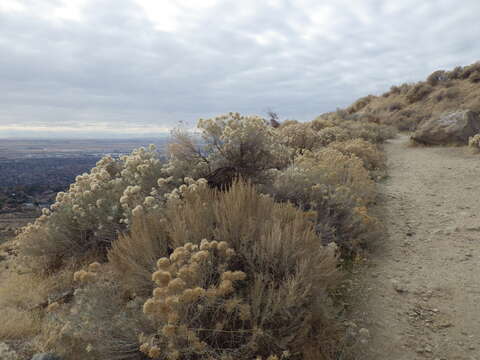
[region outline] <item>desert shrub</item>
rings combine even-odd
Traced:
[[[271,197],[259,194],[253,185],[236,181],[227,191],[220,191],[204,186],[184,188],[168,200],[165,209],[159,212],[151,211],[159,217],[145,217],[143,225],[164,233],[160,236],[151,230],[149,242],[144,234],[137,234],[138,227],[116,241],[123,245],[111,249],[111,260],[121,252],[143,252],[149,259],[151,249],[162,256],[153,263],[146,262],[138,255],[117,257],[111,264],[78,271],[74,276],[81,286],[75,293],[74,311],[64,312],[60,307],[50,322],[50,338],[55,339],[49,347],[56,349],[75,349],[86,359],[104,357],[124,359],[137,359],[141,352],[152,359],[181,358],[252,358],[292,352],[299,359],[304,348],[314,346],[321,352],[338,340],[334,320],[335,312],[329,299],[329,291],[338,281],[338,274],[335,247],[324,247],[314,228],[315,224],[311,215],[289,204],[276,203]],[[149,271],[136,272],[134,276],[128,271],[132,263]],[[126,289],[142,277],[140,286]],[[191,209],[200,202],[206,205]],[[145,239],[137,243],[139,237]]]
[[[314,153],[306,153],[296,159],[294,165],[277,174],[272,190],[275,197],[278,201],[289,201],[305,210],[314,210],[317,218],[316,231],[321,234],[324,242],[337,242],[345,256],[350,256],[375,237],[375,220],[368,214],[367,205],[375,198],[375,186],[363,164],[362,160],[355,156],[345,155],[334,149],[328,148]]]
[[[391,112],[397,111],[402,109],[404,106],[404,104],[399,102],[394,102],[388,106],[388,111]]]
[[[372,143],[362,139],[352,139],[347,141],[339,142],[334,142],[329,145],[329,147],[341,152],[342,154],[347,155],[354,155],[361,159],[363,162],[364,167],[374,175],[378,175],[385,170],[386,166],[386,161],[384,153],[379,150],[376,145],[372,144]]]
[[[445,71],[441,70],[437,70],[428,76],[426,81],[427,81],[428,84],[432,86],[435,86],[441,82],[448,80],[447,74]]]
[[[317,131],[313,129],[310,123],[298,123],[283,127],[279,130],[279,134],[283,144],[290,148],[300,151],[311,150],[319,146],[318,137]]]
[[[142,310],[143,300],[139,298],[129,298],[124,294],[121,281],[114,272],[108,269],[108,266],[93,263],[85,270],[79,270],[74,275],[76,287],[71,304],[51,303],[47,309],[40,339],[43,351],[52,351],[71,360],[92,360],[103,359],[140,360],[144,358],[138,348],[138,336],[140,332],[150,330],[150,323],[143,315]]]
[[[336,126],[335,125],[334,121],[333,121],[330,119],[326,119],[319,116],[310,122],[310,126],[316,131],[319,131],[325,128],[332,127]]]
[[[210,119],[199,119],[198,126],[203,143],[201,148],[195,145],[191,138],[179,132],[173,134],[174,139],[169,148],[171,159],[166,169],[168,173],[176,178],[183,178],[187,176],[195,178],[202,177],[208,178],[220,169],[231,169],[233,173],[258,182],[262,182],[266,172],[271,169],[284,167],[289,162],[289,153],[287,148],[281,144],[281,140],[275,129],[270,126],[264,119],[256,116],[243,116],[238,113],[230,113]]]
[[[395,129],[390,126],[379,124],[371,122],[357,121],[347,121],[340,123],[341,127],[346,130],[350,137],[338,138],[335,140],[340,141],[346,140],[349,138],[360,138],[367,141],[374,143],[382,143],[388,139],[395,137],[396,133]]]
[[[476,134],[475,136],[469,138],[469,140],[468,144],[470,148],[476,152],[480,152],[480,134]]]
[[[406,94],[406,98],[409,103],[412,104],[416,102],[420,101],[423,99],[432,92],[433,89],[431,85],[424,83],[418,83],[409,90]]]
[[[476,83],[480,82],[480,69],[475,71],[469,76],[469,81],[473,82],[471,83]]]
[[[322,146],[326,146],[332,142],[337,141],[343,141],[348,139],[351,137],[347,129],[337,126],[332,127],[327,127],[317,132],[317,139],[318,145]]]
[[[19,237],[21,245],[21,253],[30,259],[27,263],[31,265],[37,265],[44,269],[57,268],[70,259],[81,258],[92,253],[105,254],[112,240],[116,238],[117,232],[127,229],[129,220],[135,207],[143,202],[146,196],[150,194],[153,188],[158,187],[157,182],[164,172],[163,167],[153,146],[148,149],[141,148],[133,151],[131,155],[115,160],[110,157],[106,157],[99,161],[90,173],[78,176],[67,192],[58,193],[56,201],[50,209],[44,209],[43,214],[33,223],[24,228]],[[165,191],[170,191],[172,187],[165,186]]]
[[[476,62],[476,63],[463,67],[460,76],[461,79],[467,79],[474,74],[479,71],[480,71],[480,62]]]
[[[356,101],[349,107],[346,110],[349,114],[357,112],[361,110],[367,106],[375,97],[376,96],[370,95],[361,98]]]
[[[401,92],[401,90],[399,86],[394,86],[396,85],[392,86],[391,87],[389,92],[389,96],[391,94],[400,94]]]
[[[461,78],[461,75],[463,71],[463,68],[460,66],[456,66],[452,71],[448,72],[447,73],[447,77],[451,80],[456,80]]]

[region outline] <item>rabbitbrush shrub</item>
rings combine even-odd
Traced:
[[[44,209],[43,214],[36,221],[23,229],[19,237],[22,254],[29,258],[28,264],[45,269],[57,268],[71,259],[79,258],[92,253],[105,254],[107,249],[116,237],[118,231],[126,230],[134,208],[144,200],[157,185],[158,179],[163,177],[164,171],[155,149],[152,145],[149,149],[141,148],[133,151],[131,155],[114,160],[110,157],[106,157],[100,160],[94,168],[88,173],[78,176],[67,192],[58,193],[56,201],[49,209]],[[159,190],[170,191],[173,187],[166,186]]]
[[[377,236],[377,221],[369,215],[367,206],[375,199],[375,184],[370,178],[368,171],[364,168],[362,160],[355,156],[344,155],[338,150],[328,148],[320,151],[306,153],[296,159],[294,165],[278,173],[273,186],[272,191],[276,199],[280,201],[289,201],[306,210],[315,210],[317,219],[316,224],[316,231],[321,235],[324,242],[335,242],[341,249],[344,255],[349,256],[358,251],[361,245],[366,244]]]
[[[243,116],[238,113],[230,113],[216,118],[199,120],[198,125],[203,144],[202,149],[197,145],[193,138],[184,133],[178,131],[173,133],[173,142],[169,148],[171,160],[167,170],[176,178],[190,177],[194,178],[207,177],[219,169],[228,168],[233,170],[238,175],[261,183],[269,169],[285,167],[289,160],[289,150],[284,146],[278,133],[263,119],[257,116]]]
[[[339,151],[345,155],[354,155],[361,159],[365,168],[369,171],[373,173],[378,175],[379,172],[385,171],[386,167],[386,162],[385,155],[378,149],[376,145],[372,143],[362,139],[357,138],[341,142],[334,142],[329,145],[329,147]]]

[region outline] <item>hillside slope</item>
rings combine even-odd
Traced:
[[[384,198],[381,208],[387,233],[372,254],[370,265],[360,277],[361,301],[354,314],[355,321],[370,330],[371,340],[365,359],[373,360],[388,359],[392,360],[409,359],[476,359],[480,351],[480,324],[477,316],[480,312],[480,286],[478,280],[480,269],[480,249],[478,245],[480,230],[480,194],[478,190],[478,180],[480,176],[480,164],[477,157],[468,153],[465,148],[408,148],[408,137],[404,135],[385,145],[389,163],[390,178],[380,187]]]
[[[409,84],[405,83],[399,86],[392,86],[389,91],[380,96],[371,95],[361,98],[345,109],[323,115],[320,117],[334,118],[359,119],[392,125],[403,131],[410,131],[415,130],[418,124],[434,115],[449,111],[455,111],[461,109],[467,109],[480,112],[480,62],[463,67],[458,67],[451,71],[438,70],[433,73],[424,81]]]

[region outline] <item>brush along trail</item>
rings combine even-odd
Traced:
[[[467,148],[453,147],[410,147],[408,135],[401,135],[386,144],[385,148],[389,162],[389,178],[380,184],[380,203],[377,210],[385,226],[385,237],[373,246],[365,269],[353,279],[356,289],[352,294],[352,319],[353,333],[363,327],[363,342],[357,358],[372,360],[413,360],[417,359],[456,360],[480,360],[480,156],[470,154]]]

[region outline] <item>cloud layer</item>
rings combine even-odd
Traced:
[[[194,125],[196,119],[231,111],[262,115],[271,108],[285,118],[308,120],[321,113],[345,106],[364,95],[381,93],[394,84],[423,79],[434,70],[469,64],[480,59],[480,48],[476,45],[480,31],[480,1],[427,0],[422,2],[409,0],[294,0],[238,1],[222,0],[1,0],[0,8],[0,136],[66,135],[81,136],[131,136],[164,132],[181,121]]]

